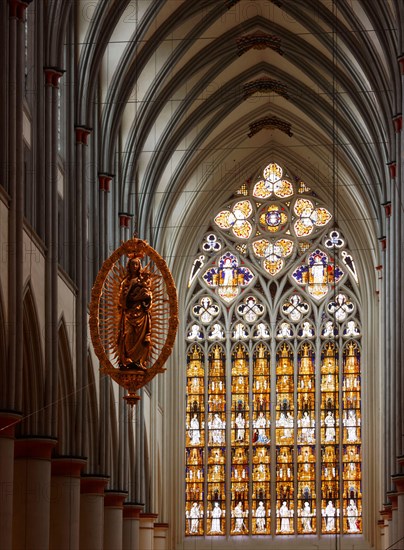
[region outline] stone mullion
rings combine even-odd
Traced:
[[[10,54],[9,75],[9,180],[10,189],[9,230],[9,276],[8,280],[9,306],[8,310],[9,318],[9,372],[15,373],[15,379],[11,381],[10,406],[22,409],[22,384],[17,382],[22,380],[23,358],[23,348],[20,344],[23,340],[23,233],[24,211],[24,152],[23,129],[24,69],[25,62],[24,55],[24,38],[25,34],[24,23],[24,12],[27,4],[17,0],[10,0],[9,41]]]
[[[57,119],[58,81],[63,72],[52,68],[45,68],[45,152],[46,156],[45,171],[45,243],[46,247],[45,270],[45,312],[45,400],[46,414],[42,420],[45,424],[43,428],[45,434],[53,435],[57,434],[57,409],[58,385],[58,306],[57,302],[58,296],[58,202],[57,143]]]
[[[9,20],[8,16],[9,10],[9,5],[5,2],[0,2],[0,72],[3,76],[0,83],[1,91],[0,96],[2,100],[0,104],[0,141],[3,145],[0,149],[0,185],[8,190],[9,185],[7,169],[8,165],[8,150],[6,146],[8,139],[8,83],[5,77],[9,71]]]
[[[86,454],[87,444],[87,424],[86,420],[87,410],[88,359],[87,340],[87,305],[88,299],[87,284],[88,278],[87,235],[87,194],[85,174],[87,141],[90,130],[82,126],[76,126],[76,171],[75,176],[76,188],[76,284],[78,289],[76,301],[76,354],[77,414],[76,432],[78,439],[76,440],[77,454],[81,456]]]

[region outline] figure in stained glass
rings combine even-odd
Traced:
[[[356,533],[359,532],[358,524],[357,519],[359,514],[358,511],[357,507],[353,499],[351,499],[348,506],[347,507],[346,512],[348,523],[348,532],[352,533]]]
[[[222,533],[221,526],[221,521],[222,511],[220,507],[218,502],[214,502],[214,507],[211,514],[212,514],[211,534],[218,534]]]
[[[334,442],[335,440],[336,434],[335,425],[336,423],[335,418],[333,412],[329,410],[324,420],[324,423],[326,427],[325,432],[325,442]]]
[[[351,410],[348,411],[348,415],[347,416],[343,421],[344,424],[347,429],[347,442],[355,442],[357,439],[357,426],[358,422],[357,420],[355,411],[351,409]]]
[[[326,527],[325,528],[326,532],[331,532],[335,531],[335,523],[336,509],[333,504],[332,501],[328,501],[328,503],[326,507],[322,512],[322,513],[325,518],[326,523]]]
[[[245,434],[245,419],[241,413],[239,412],[235,420],[236,430],[236,441],[241,442],[244,440]]]
[[[266,511],[264,505],[262,501],[260,501],[255,513],[256,521],[257,532],[265,532],[266,526]]]
[[[192,534],[197,534],[199,531],[199,522],[202,517],[203,517],[203,513],[201,509],[199,504],[196,502],[194,502],[191,509],[188,514],[188,516],[190,520],[190,525],[189,532]]]
[[[244,521],[245,513],[243,510],[243,506],[241,500],[235,507],[232,513],[232,515],[235,519],[234,533],[235,532],[240,533],[247,529]]]
[[[303,530],[304,533],[308,533],[312,532],[311,519],[312,514],[311,513],[310,506],[309,502],[306,501],[301,511],[302,524]]]
[[[218,263],[217,267],[212,267],[206,271],[203,277],[205,283],[209,286],[217,289],[218,294],[224,301],[229,302],[233,301],[238,295],[240,291],[240,287],[246,287],[251,283],[254,277],[253,273],[249,268],[239,266],[239,261],[235,255],[228,252],[220,257]]]
[[[278,514],[281,519],[280,526],[280,532],[283,533],[288,533],[291,531],[290,524],[290,519],[293,514],[293,511],[288,508],[286,501],[283,501],[282,505],[279,510]]]

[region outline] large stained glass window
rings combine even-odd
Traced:
[[[243,184],[243,193],[238,193],[214,213],[211,226],[199,246],[189,273],[186,375],[185,532],[187,536],[270,536],[362,533],[361,436],[361,329],[358,273],[345,237],[336,225],[331,210],[306,183],[291,175],[279,164],[272,162],[263,170],[262,178],[252,184]]]

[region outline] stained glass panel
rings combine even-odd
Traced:
[[[276,476],[276,507],[277,513],[276,530],[277,534],[290,534],[294,532],[294,473],[293,452],[295,420],[294,415],[294,366],[290,347],[284,342],[278,351],[276,370],[276,453],[277,459]]]
[[[203,500],[204,490],[204,467],[203,458],[205,439],[204,421],[205,417],[204,394],[205,396],[203,356],[200,346],[193,345],[188,354],[187,381],[187,405],[186,422],[187,426],[186,441],[186,505],[185,509],[186,521],[186,534],[191,535],[199,535],[203,533],[203,514],[204,504]]]
[[[308,185],[297,177],[292,179],[275,163],[270,163],[250,192],[250,184],[239,185],[239,198],[219,210],[214,220],[221,240],[210,230],[205,234],[191,267],[189,312],[185,332],[188,349],[186,382],[185,531],[188,536],[241,536],[253,543],[252,536],[292,536],[327,535],[362,533],[361,358],[360,350],[362,334],[357,288],[359,278],[353,255],[348,250],[347,241],[338,228],[327,230],[331,215]],[[337,251],[340,267],[331,259]],[[288,262],[294,266],[286,272]]]
[[[248,533],[249,485],[250,472],[249,461],[249,365],[246,350],[243,345],[237,344],[233,353],[231,377],[232,384],[231,425],[232,462],[231,469],[231,498],[232,526],[232,534]]]
[[[269,350],[262,342],[256,346],[254,354],[252,398],[253,396],[253,432],[252,436],[253,450],[253,470],[252,503],[253,516],[252,523],[252,534],[270,534],[270,512],[271,508],[270,493],[270,400],[271,392],[269,370]]]
[[[322,459],[321,466],[322,470],[321,479],[322,493],[321,497],[322,527],[322,533],[338,533],[340,529],[339,525],[340,505],[339,464],[339,426],[340,422],[339,411],[339,380],[338,357],[334,343],[327,343],[324,349],[321,368],[321,440],[322,446],[321,451]]]

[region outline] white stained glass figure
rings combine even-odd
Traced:
[[[299,422],[301,428],[301,441],[304,443],[310,443],[314,442],[314,420],[312,421],[307,411],[305,411],[302,417]]]
[[[245,526],[244,520],[245,514],[243,510],[242,502],[239,502],[234,509],[232,513],[232,514],[235,519],[235,523],[234,532],[240,533],[244,531],[246,527]]]
[[[235,420],[235,424],[237,428],[236,431],[236,441],[243,441],[245,436],[245,420],[241,413],[239,412]]]
[[[226,425],[225,421],[222,421],[218,413],[215,413],[213,419],[209,422],[208,426],[211,431],[212,442],[215,444],[225,444],[225,426]]]
[[[224,333],[222,328],[220,324],[216,323],[215,323],[212,328],[212,329],[209,334],[208,337],[210,340],[218,339],[219,340],[223,340],[224,338]]]
[[[221,521],[222,511],[220,507],[218,502],[214,502],[214,507],[212,511],[212,516],[211,531],[209,531],[213,534],[220,533],[222,533],[221,526]]]
[[[237,323],[234,330],[233,331],[233,339],[238,340],[242,340],[248,338],[248,334],[245,327],[242,323]]]
[[[280,418],[278,422],[284,429],[282,438],[287,439],[289,439],[293,437],[293,433],[294,419],[292,414],[288,411],[286,414],[282,413]]]
[[[333,321],[327,321],[324,326],[322,333],[322,336],[325,338],[330,338],[334,337],[334,326],[332,322]]]
[[[195,324],[194,323],[191,327],[187,337],[188,340],[201,340],[203,339],[203,335],[200,329],[199,325]]]
[[[344,337],[355,337],[359,335],[360,334],[359,330],[356,325],[356,322],[353,320],[351,320],[347,322],[346,327],[344,331]]]
[[[291,338],[292,336],[292,329],[289,323],[285,322],[281,322],[280,326],[277,333],[277,338]]]
[[[265,532],[266,524],[266,511],[262,501],[260,501],[255,513],[256,519],[256,524],[257,532]]]
[[[332,501],[329,501],[326,507],[322,512],[324,517],[325,517],[326,524],[325,528],[326,532],[331,532],[335,530],[335,518],[336,510],[334,506],[333,505]]]
[[[359,515],[357,507],[355,504],[354,500],[351,499],[348,506],[347,507],[346,511],[348,523],[348,532],[353,533],[359,532],[359,528],[357,522],[358,515]]]
[[[270,425],[270,421],[269,420],[267,421],[265,417],[263,412],[260,412],[258,416],[253,422],[253,427],[258,433],[258,437],[255,443],[259,443],[266,444],[269,442],[269,438],[266,435],[265,431],[266,427]]]
[[[311,513],[310,506],[309,502],[306,501],[301,511],[301,513],[303,532],[307,533],[312,532],[311,519],[312,514]]]
[[[293,512],[288,509],[286,501],[285,500],[279,510],[279,516],[281,519],[280,528],[280,532],[282,533],[286,533],[290,532],[290,517],[292,516]]]
[[[306,321],[302,323],[301,330],[299,336],[302,338],[312,338],[314,335],[314,331],[312,327],[310,322]]]
[[[196,414],[195,413],[192,419],[191,418],[189,434],[190,438],[190,445],[200,445],[201,441],[200,425]]]
[[[267,339],[271,336],[270,335],[267,325],[264,323],[258,323],[254,331],[253,338],[256,339]]]
[[[344,420],[344,425],[346,426],[347,430],[347,441],[349,442],[353,442],[357,440],[357,421],[356,414],[354,410],[349,410],[347,417]]]
[[[326,416],[324,420],[324,423],[326,427],[325,434],[325,442],[331,442],[335,441],[336,435],[335,424],[336,424],[333,412],[332,411],[328,411]]]
[[[199,531],[199,522],[203,515],[203,513],[198,503],[194,502],[189,512],[188,516],[190,520],[190,533],[193,534],[197,534]]]

